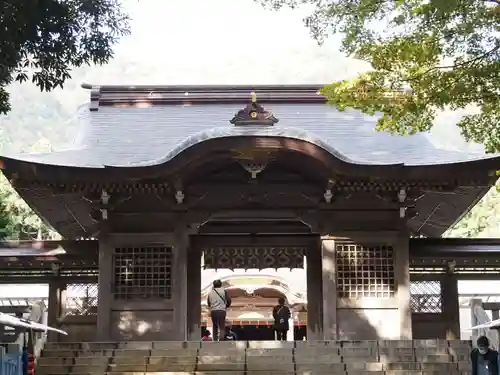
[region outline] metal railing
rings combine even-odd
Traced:
[[[22,350],[19,346],[15,345],[8,345],[4,346],[0,346],[0,375],[22,375],[23,371],[22,358]]]

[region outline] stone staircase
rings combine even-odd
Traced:
[[[283,343],[267,341],[242,342],[156,342],[84,343],[48,343],[37,363],[36,375],[88,374],[97,375],[141,375],[145,374],[180,375],[194,374],[199,375],[335,375],[470,375],[469,355],[471,348],[469,341],[424,340],[396,341],[341,341],[289,342]]]

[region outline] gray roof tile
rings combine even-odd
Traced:
[[[145,108],[132,107],[122,108],[101,106],[97,112],[86,111],[80,119],[82,123],[74,149],[46,154],[35,154],[15,155],[17,159],[49,164],[80,167],[133,166],[159,164],[167,161],[188,147],[209,138],[220,137],[261,135],[280,136],[306,140],[318,145],[344,160],[359,164],[387,164],[428,165],[461,162],[487,158],[486,154],[445,150],[435,147],[426,134],[402,136],[375,131],[376,117],[367,116],[353,110],[340,112],[331,106],[320,104],[275,104],[266,106],[281,121],[272,128],[254,127],[235,127],[228,122],[236,112],[243,107],[239,104],[214,104],[210,105],[168,105]]]

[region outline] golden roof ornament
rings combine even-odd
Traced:
[[[230,121],[231,124],[238,126],[248,125],[249,126],[272,126],[279,121],[272,113],[268,111],[261,105],[257,101],[257,95],[254,91],[250,93],[251,99],[251,103],[244,108],[237,112],[234,117]]]

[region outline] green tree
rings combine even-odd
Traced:
[[[342,37],[342,50],[349,55],[370,63],[373,69],[363,73],[352,79],[333,83],[325,87],[323,91],[329,101],[339,109],[354,108],[368,114],[381,113],[377,125],[378,129],[395,133],[408,134],[429,130],[438,111],[446,109],[456,110],[471,105],[478,110],[463,117],[458,124],[464,137],[468,140],[484,144],[488,152],[500,151],[500,0],[452,0],[448,1],[400,0],[390,1],[368,0],[257,0],[267,6],[278,9],[284,6],[315,5],[315,11],[305,20],[314,37],[320,42],[329,34],[336,33]]]
[[[107,63],[113,55],[113,48],[121,36],[129,33],[129,18],[123,11],[119,0],[0,0],[0,27],[2,31],[0,41],[0,114],[6,114],[10,109],[9,94],[6,87],[15,81],[21,83],[31,80],[43,91],[50,91],[58,87],[62,88],[65,82],[71,78],[71,69],[83,65]]]
[[[56,239],[60,236],[36,215],[33,211],[19,195],[1,172],[0,174],[0,240],[21,240],[44,239]],[[50,150],[50,143],[46,138],[41,138],[35,145],[30,148],[30,151],[37,151],[41,152]],[[3,142],[5,137],[0,131],[0,153],[8,146],[9,139]]]
[[[44,239],[54,239],[58,237],[57,233],[43,222],[31,209],[12,187],[4,176],[0,174],[0,239],[21,240]]]
[[[490,189],[488,193],[484,196],[478,204],[474,207],[453,227],[444,235],[450,237],[472,238],[477,237],[488,238],[486,237],[495,238],[500,237],[500,196],[499,185]]]

